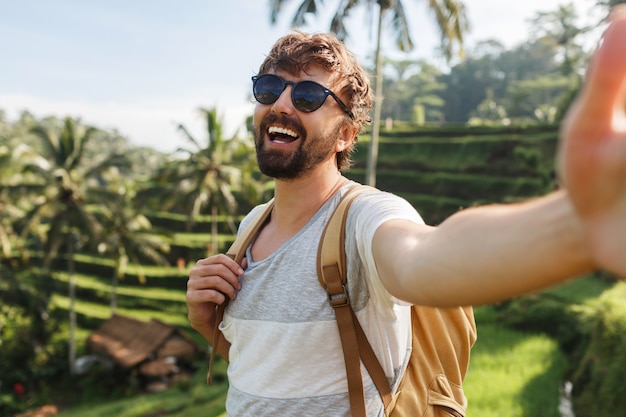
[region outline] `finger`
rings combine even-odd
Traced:
[[[227,283],[237,290],[241,289],[240,275],[235,273],[224,264],[212,264],[208,265],[197,265],[189,271],[189,280],[194,282],[200,280],[196,285],[199,286],[207,286],[212,283],[205,280],[207,279],[215,279],[220,282],[223,281]]]
[[[222,304],[226,299],[235,299],[238,291],[241,287],[239,281],[235,280],[236,285],[232,285],[230,282],[219,276],[214,275],[204,276],[191,277],[187,282],[187,289],[186,296],[188,302],[197,303],[204,303],[209,302],[218,304]]]
[[[196,266],[205,266],[219,264],[226,266],[229,269],[236,275],[242,275],[244,271],[240,265],[236,263],[233,259],[223,254],[219,254],[207,258],[201,259],[196,262]]]
[[[232,281],[227,280],[220,276],[214,275],[208,275],[188,279],[187,286],[188,291],[194,291],[215,290],[227,296],[231,299],[235,298],[237,293],[241,288],[241,284],[237,278],[230,280]]]
[[[206,305],[207,303],[216,304],[221,304],[225,302],[227,297],[233,299],[235,296],[234,291],[230,296],[222,292],[215,289],[188,289],[186,296],[186,301],[188,306],[201,305]]]
[[[624,103],[626,83],[626,53],[624,49],[626,42],[626,6],[615,7],[610,17],[610,23],[603,36],[601,43],[592,60],[581,95],[579,117],[583,117],[587,120],[592,120],[601,125],[610,126],[614,115],[618,113],[624,114]]]

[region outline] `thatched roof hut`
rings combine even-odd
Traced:
[[[149,376],[163,376],[176,372],[176,362],[181,361],[190,361],[198,351],[198,346],[184,331],[154,319],[144,322],[128,317],[116,314],[102,324],[87,340],[87,345],[91,352],[106,356],[111,359],[119,366],[124,369],[138,368],[140,373]]]

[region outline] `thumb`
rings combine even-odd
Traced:
[[[623,47],[626,43],[626,4],[614,8],[609,19],[609,25],[604,33],[602,40],[590,63],[584,84],[577,98],[569,110],[563,122],[560,136],[559,149],[556,161],[561,181],[569,188],[573,176],[581,184],[586,184],[589,171],[597,168],[602,162],[602,154],[613,151],[613,147],[617,145],[623,147],[622,143],[615,144],[616,133],[626,130],[626,52]]]
[[[599,46],[590,64],[585,83],[580,96],[580,104],[578,117],[576,119],[594,121],[594,124],[608,127],[612,124],[615,113],[624,115],[624,100],[626,85],[626,4],[614,8],[609,18],[609,25],[606,30]]]

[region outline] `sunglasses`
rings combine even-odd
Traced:
[[[351,118],[353,118],[353,114],[337,95],[327,88],[316,82],[308,80],[296,82],[291,81],[287,81],[276,75],[272,74],[265,74],[252,77],[253,85],[253,94],[255,98],[259,103],[267,105],[275,103],[288,85],[292,85],[291,98],[294,106],[297,110],[308,113],[315,111],[321,107],[328,96],[332,96],[343,111]]]

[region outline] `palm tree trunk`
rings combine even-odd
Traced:
[[[111,311],[111,316],[115,315],[117,303],[117,291],[119,279],[118,277],[119,265],[119,260],[115,265],[115,269],[113,275],[112,281],[111,296],[111,301],[110,305]]]
[[[68,236],[67,243],[69,283],[69,344],[68,357],[70,374],[75,375],[76,349],[76,342],[75,338],[76,324],[75,299],[76,298],[75,291],[75,275],[74,252],[74,237],[73,233],[69,233]]]
[[[365,184],[375,187],[376,183],[376,167],[378,156],[378,148],[382,101],[383,72],[381,43],[382,25],[383,16],[386,9],[380,6],[378,24],[376,54],[376,64],[375,69],[376,73],[375,88],[374,109],[371,139],[369,148],[366,173]]]
[[[212,209],[212,223],[211,227],[212,245],[212,253],[209,255],[213,255],[217,253],[218,253],[218,241],[217,218],[218,210],[216,204],[213,204]]]

